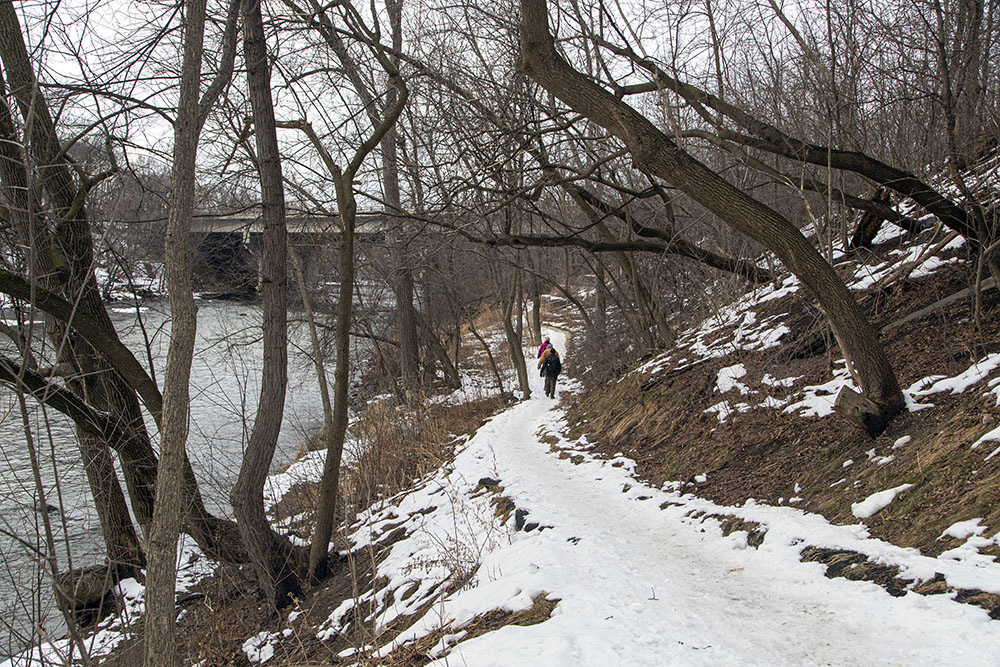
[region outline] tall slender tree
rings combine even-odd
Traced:
[[[232,0],[223,41],[222,67],[203,99],[199,100],[206,14],[206,0],[190,0],[184,8],[182,69],[177,113],[174,123],[174,140],[169,213],[164,248],[167,286],[172,319],[164,382],[160,453],[153,518],[148,545],[149,564],[146,583],[145,659],[148,666],[172,666],[178,663],[175,636],[175,603],[176,553],[184,503],[185,450],[190,414],[189,386],[197,324],[197,315],[193,297],[188,253],[190,229],[194,208],[198,140],[209,110],[224,87],[232,71],[240,0]]]
[[[261,272],[261,300],[263,312],[263,361],[258,408],[237,481],[229,495],[242,537],[257,574],[258,582],[268,602],[276,608],[284,607],[300,589],[300,576],[304,570],[304,553],[271,527],[265,514],[263,496],[265,482],[273,458],[282,421],[287,383],[287,238],[285,200],[270,75],[270,66],[260,0],[244,0],[242,7],[244,35],[244,53],[253,119],[257,166],[261,185],[261,214],[263,221]]]

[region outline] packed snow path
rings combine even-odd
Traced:
[[[476,475],[498,478],[507,496],[530,513],[527,520],[551,527],[541,532],[521,533],[508,545],[484,555],[477,588],[444,602],[452,611],[516,584],[507,594],[524,596],[543,592],[560,600],[549,620],[531,627],[512,626],[459,644],[439,665],[567,665],[650,665],[1000,665],[1000,622],[989,620],[985,611],[945,599],[911,594],[895,599],[874,584],[826,578],[820,565],[799,562],[789,544],[769,545],[771,534],[760,549],[747,548],[743,532],[725,538],[711,527],[660,507],[663,492],[638,485],[625,491],[626,468],[591,461],[580,466],[559,457],[538,436],[560,424],[556,402],[545,397],[536,371],[532,398],[501,414],[482,427],[456,461],[456,470],[474,485]],[[563,335],[550,331],[557,350],[565,350]]]

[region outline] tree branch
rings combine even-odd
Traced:
[[[155,422],[159,425],[162,411],[162,398],[158,388],[128,348],[102,326],[77,308],[70,302],[38,285],[34,286],[22,278],[0,269],[0,292],[29,303],[59,320],[79,333],[93,349],[103,356],[131,387],[136,390]]]
[[[653,76],[656,86],[676,93],[689,103],[708,123],[717,128],[721,138],[798,161],[857,173],[910,198],[937,217],[947,226],[971,240],[978,240],[980,236],[977,222],[968,213],[912,174],[887,164],[858,151],[843,151],[808,143],[790,136],[772,125],[754,117],[735,106],[699,88],[681,81],[670,75],[648,58],[641,57],[629,48],[620,46],[598,39],[598,44],[640,66]],[[745,135],[720,126],[717,119],[706,111],[706,106],[725,116],[751,134]]]

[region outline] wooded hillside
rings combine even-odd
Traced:
[[[787,498],[777,480],[789,470],[808,470],[812,484],[841,483],[816,441],[831,438],[853,456],[926,418],[927,448],[915,464],[932,486],[921,501],[943,513],[927,523],[916,509],[884,524],[886,536],[929,549],[950,508],[973,503],[994,518],[992,485],[964,487],[954,467],[976,465],[930,431],[962,432],[992,419],[959,402],[932,418],[913,411],[914,382],[987,358],[995,346],[998,204],[1000,6],[981,0],[817,1],[709,0],[621,5],[587,1],[317,3],[311,0],[102,1],[83,3],[0,3],[0,282],[5,320],[0,376],[16,438],[9,442],[12,524],[4,529],[3,560],[21,563],[10,604],[26,622],[9,624],[9,650],[40,639],[41,617],[60,617],[81,656],[88,651],[73,627],[103,613],[119,581],[146,580],[145,664],[177,664],[175,585],[178,537],[187,534],[207,557],[249,574],[273,614],[338,572],[331,549],[346,517],[345,465],[371,452],[351,450],[350,422],[373,395],[414,410],[430,397],[462,389],[471,346],[481,348],[500,401],[532,399],[532,360],[524,349],[541,341],[546,298],[559,298],[574,326],[572,373],[588,392],[573,412],[583,433],[619,433],[649,479],[708,476],[704,492],[726,501]],[[224,481],[200,461],[214,429],[192,420],[199,320],[195,287],[224,249],[240,262],[239,285],[220,285],[218,294],[250,298],[261,319],[245,329],[259,346],[259,366],[241,371],[239,395],[227,396],[242,436]],[[711,387],[723,363],[692,352],[723,340],[748,357],[727,365],[753,375],[777,365],[817,386],[836,380],[835,419],[802,425],[767,411],[738,419],[688,407],[674,385]],[[308,534],[292,540],[266,512],[265,495],[288,408],[289,350],[304,356],[316,380],[315,423],[327,455]],[[690,327],[766,290],[799,286],[794,307],[752,314],[788,328],[772,345],[744,346],[751,315],[692,343]],[[85,489],[75,502],[62,498],[60,466],[46,409],[63,416],[74,432],[73,475]],[[98,554],[75,560],[68,527],[47,510],[76,504],[89,506]],[[143,299],[159,300],[169,311],[170,331],[146,331]],[[133,308],[143,344],[129,344],[112,305],[119,298]],[[194,232],[196,219],[229,220],[254,218],[243,230]],[[833,493],[808,505],[835,520],[846,516]],[[325,230],[293,232],[293,217],[329,221]],[[932,259],[950,264],[926,280],[912,273]],[[843,480],[875,490],[891,472]],[[53,583],[58,612],[34,599]],[[379,224],[360,228],[363,214],[378,214]],[[634,370],[653,358],[666,371]],[[398,481],[402,463],[379,473]]]

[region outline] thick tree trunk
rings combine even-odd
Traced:
[[[91,316],[109,331],[113,328],[100,300],[92,272],[92,245],[82,205],[84,193],[78,190],[63,156],[53,121],[36,81],[24,42],[19,21],[12,3],[0,3],[0,54],[9,87],[31,132],[29,147],[38,169],[39,185],[49,197],[62,257],[61,287],[79,311]],[[118,574],[125,575],[144,564],[144,557],[106,444],[99,439],[77,429],[81,452],[106,545],[108,557]],[[101,386],[110,383],[99,379],[109,369],[83,340],[74,345],[67,335],[68,328],[50,320],[48,330],[60,352],[59,362],[71,364],[92,380],[91,385],[101,408],[106,410],[113,407]],[[45,278],[56,275],[53,247],[40,225],[29,224],[31,228],[21,230],[22,237],[27,237],[30,246],[38,244],[33,268]],[[28,186],[27,172],[6,159],[3,176],[15,178],[7,187]],[[78,379],[69,384],[82,396],[87,389]],[[5,134],[14,128],[5,128]]]
[[[77,430],[83,462],[107,549],[107,558],[119,577],[133,576],[145,561],[114,466],[113,460],[104,441]]]
[[[90,229],[83,205],[89,184],[75,188],[44,98],[35,83],[17,19],[9,3],[0,3],[0,54],[20,108],[33,122],[31,150],[49,188],[48,194],[56,210],[51,215],[60,221],[53,237],[39,224],[21,232],[32,249],[38,282],[33,284],[6,272],[0,272],[0,291],[27,301],[60,322],[58,327],[70,327],[90,345],[80,347],[80,366],[86,377],[101,379],[77,389],[98,409],[116,416],[120,433],[127,434],[112,443],[119,457],[136,518],[145,531],[152,520],[153,494],[158,463],[142,418],[136,392],[158,425],[161,419],[162,401],[159,389],[118,336],[100,298],[92,273],[93,255]],[[186,528],[208,555],[235,563],[246,559],[232,522],[214,517],[206,511],[191,467],[185,456],[184,465]],[[232,53],[213,87],[217,96],[220,82],[231,69]],[[59,346],[66,338],[61,328],[53,336]],[[76,282],[55,279],[65,275],[76,276]],[[27,174],[21,174],[14,183],[27,183]],[[231,14],[231,29],[235,36],[235,14]],[[75,259],[72,267],[65,266],[70,258]],[[62,256],[54,250],[55,245],[62,249]]]
[[[522,67],[529,76],[569,106],[614,134],[629,147],[635,166],[644,172],[667,181],[693,198],[736,230],[752,238],[773,252],[813,293],[828,316],[846,359],[866,396],[880,407],[885,423],[904,408],[904,400],[896,378],[873,329],[842,281],[802,234],[783,216],[737,189],[684,151],[673,141],[632,108],[573,69],[556,52],[549,27],[545,0],[521,0]]]

